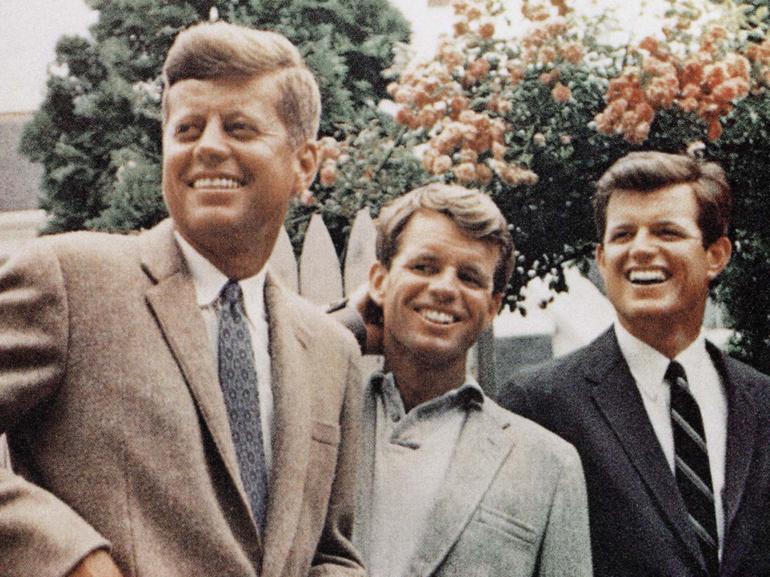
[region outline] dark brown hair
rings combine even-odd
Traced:
[[[732,204],[731,192],[724,170],[716,163],[703,161],[687,155],[648,151],[630,153],[616,161],[603,175],[598,182],[593,200],[595,222],[599,242],[602,242],[606,229],[607,208],[611,195],[618,190],[627,190],[644,193],[680,184],[689,184],[694,193],[699,210],[698,224],[702,234],[704,247],[708,247],[719,238],[728,234]]]

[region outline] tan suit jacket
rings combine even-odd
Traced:
[[[1,577],[64,576],[88,552],[107,545],[126,577],[289,577],[310,575],[364,575],[350,542],[360,386],[355,343],[348,333],[309,304],[282,289],[269,274],[265,287],[275,408],[273,440],[274,455],[266,528],[262,539],[249,515],[214,359],[189,273],[173,238],[171,221],[133,237],[90,233],[76,233],[42,239],[0,270],[0,431],[7,431],[16,475],[0,470],[0,573]]]

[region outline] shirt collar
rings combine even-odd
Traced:
[[[616,321],[614,327],[619,346],[633,376],[642,393],[653,399],[666,387],[663,380],[670,361],[667,357],[626,330],[621,323]],[[678,354],[674,360],[680,363],[688,376],[698,373],[704,362],[712,363],[706,347],[706,342],[702,329],[697,338],[684,350]]]
[[[416,406],[411,410],[423,417],[435,412],[444,412],[456,407],[467,410],[474,406],[483,404],[485,396],[483,390],[475,379],[467,374],[466,381],[461,386],[446,392],[442,395]],[[403,402],[392,372],[384,373],[380,371],[375,371],[370,378],[373,389],[382,399],[385,409],[388,414],[394,413],[400,415],[405,415]]]
[[[229,278],[195,249],[195,248],[176,231],[174,233],[188,267],[191,273],[196,293],[196,301],[199,307],[206,307],[215,304],[223,287]],[[251,319],[264,318],[264,287],[267,269],[263,268],[260,272],[253,276],[238,281],[241,287],[247,316]]]

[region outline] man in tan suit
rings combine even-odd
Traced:
[[[137,236],[77,233],[41,239],[0,271],[0,432],[7,432],[15,473],[0,471],[0,573],[3,577],[60,576],[220,577],[334,575],[364,575],[351,543],[354,461],[361,393],[354,342],[348,333],[299,298],[284,291],[265,268],[291,197],[307,189],[316,172],[316,137],[320,105],[317,85],[295,48],[280,35],[220,23],[198,25],[179,34],[164,65],[163,193],[172,218]]]

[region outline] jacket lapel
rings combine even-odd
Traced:
[[[307,367],[323,366],[323,359],[309,359],[307,348],[311,336],[270,273],[268,273],[265,288],[266,311],[268,316],[274,402],[274,454],[266,524],[263,561],[261,575],[265,577],[277,577],[281,574],[291,548],[299,521],[310,450],[312,420],[310,403],[306,391],[312,388],[311,380],[314,372]]]
[[[726,361],[724,355],[711,344],[706,344],[723,381],[728,401],[727,435],[724,496],[725,524],[724,536],[728,536],[730,527],[736,516],[746,485],[755,445],[755,437],[757,422],[756,408],[746,391],[748,385]]]
[[[146,233],[141,256],[144,269],[155,283],[146,293],[146,299],[155,316],[181,371],[234,485],[239,492],[247,515],[246,496],[240,478],[236,454],[232,441],[226,409],[218,382],[218,376],[213,355],[204,353],[211,350],[204,322],[197,305],[193,283],[173,235],[173,224],[171,220],[167,220]]]
[[[513,437],[504,432],[510,423],[499,423],[480,405],[473,405],[469,410],[467,419],[457,443],[452,461],[430,517],[431,521],[407,573],[411,574],[432,575],[459,538],[493,480],[498,470],[514,446]]]
[[[595,362],[586,363],[586,376],[594,385],[592,395],[599,412],[618,441],[670,525],[674,533],[680,537],[699,564],[704,564],[696,537],[688,521],[683,501],[675,481],[648,417],[640,394],[615,338],[614,330],[610,330],[597,341]]]
[[[371,517],[373,497],[374,471],[376,443],[376,399],[372,379],[369,379],[365,387],[363,402],[363,417],[361,439],[359,446],[357,479],[356,486],[356,503],[353,533],[353,543],[357,550],[366,562],[369,558],[369,552],[368,548],[371,528]],[[382,373],[375,373],[375,378]]]

